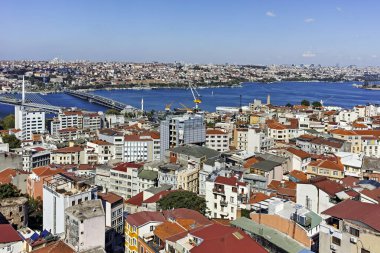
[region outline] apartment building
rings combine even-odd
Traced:
[[[97,187],[89,185],[81,181],[75,181],[66,175],[61,173],[44,180],[43,191],[43,228],[55,235],[59,235],[65,232],[65,209],[68,207],[74,206],[86,201],[96,199],[97,197]],[[91,232],[92,228],[87,230]]]
[[[154,157],[154,142],[151,136],[133,135],[126,135],[124,138],[124,161],[127,162],[140,162],[153,161]]]
[[[210,218],[219,218],[223,219],[234,220],[237,218],[239,210],[244,207],[248,202],[250,195],[250,188],[248,184],[244,182],[238,181],[238,179],[234,177],[226,177],[218,176],[213,180],[206,181],[206,201],[208,212],[207,216]]]
[[[114,154],[112,159],[116,161],[123,161],[124,157],[124,140],[123,133],[112,129],[99,129],[98,132],[98,136],[99,140],[102,140],[112,144],[114,147]]]
[[[89,200],[80,203],[76,205],[65,208],[65,241],[71,248],[76,249],[77,252],[81,252],[98,249],[99,250],[104,249],[105,245],[105,215],[102,204],[100,200]]]
[[[140,167],[141,169],[144,164],[124,162],[126,163],[121,163],[114,167],[110,169],[109,190],[121,196],[125,199],[128,199],[138,194],[139,189],[138,182],[139,182],[138,178],[138,174]]]
[[[340,158],[337,158],[335,162],[334,161],[326,160],[319,160],[310,162],[307,166],[306,173],[308,176],[308,178],[311,178],[320,176],[324,176],[332,180],[334,180],[338,181],[344,178],[344,167],[342,163],[340,162]]]
[[[111,161],[114,156],[115,150],[113,144],[106,141],[100,140],[93,140],[95,141],[87,142],[86,146],[84,150],[84,163],[87,164],[106,164]]]
[[[85,155],[84,148],[79,146],[73,146],[71,147],[66,147],[58,149],[52,151],[50,158],[51,158],[51,163],[54,164],[83,164],[85,161]]]
[[[216,150],[220,152],[224,152],[229,150],[229,135],[225,131],[218,129],[207,129],[206,134],[206,147]]]
[[[354,253],[358,252],[363,253],[367,253],[380,252],[380,238],[379,240],[380,227],[378,223],[378,215],[380,211],[380,206],[376,204],[365,203],[352,200],[346,200],[324,211],[322,214],[328,217],[321,223],[319,237],[320,242],[319,253],[326,253],[334,252],[339,253]]]

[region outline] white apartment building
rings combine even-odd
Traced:
[[[207,129],[206,132],[206,146],[209,148],[216,150],[220,152],[224,152],[229,150],[229,137],[228,133],[222,130],[218,129]]]
[[[58,174],[44,181],[43,190],[43,228],[55,235],[59,235],[65,232],[65,208],[77,205],[83,202],[97,198],[97,187],[74,181],[62,174]],[[88,230],[92,232],[92,229]]]
[[[380,158],[380,140],[378,139],[379,138],[366,136],[361,138],[362,143],[361,144],[362,150],[365,156],[374,157]]]
[[[207,215],[210,218],[219,218],[231,220],[235,220],[237,217],[238,209],[245,208],[249,200],[250,191],[250,187],[247,183],[238,181],[238,179],[234,177],[226,178],[228,177],[217,176],[214,181],[206,181],[206,198],[207,208],[209,211]]]
[[[111,192],[106,192],[108,193],[98,193],[98,197],[102,202],[105,213],[105,221],[106,219],[105,226],[107,226],[113,228],[117,233],[122,234],[123,234],[124,230],[123,223],[123,217],[124,205],[123,198],[120,196],[116,194]]]
[[[84,112],[80,110],[67,110],[59,113],[57,117],[52,120],[51,125],[51,135],[57,135],[59,130],[69,128],[87,129],[92,131],[96,131],[96,130],[101,128],[102,124],[102,120],[103,114],[102,112],[97,113],[89,112]]]
[[[139,187],[138,184],[138,174],[139,170],[142,166],[142,164],[132,163],[125,162],[118,165],[110,170],[109,190],[121,196],[125,199],[128,199],[138,194]]]
[[[32,139],[32,134],[35,133],[44,133],[45,131],[45,112],[34,109],[30,109],[20,106],[15,106],[15,127],[16,129],[20,129],[22,132],[22,140],[28,140]]]
[[[81,252],[97,248],[104,249],[105,245],[105,215],[102,204],[101,200],[88,200],[90,201],[85,201],[77,205],[66,208],[65,213],[65,242],[74,249],[78,252]]]
[[[247,132],[247,147],[246,151],[251,152],[261,152],[266,151],[273,147],[274,145],[274,140],[271,138],[266,136],[266,134],[260,130],[259,129],[249,128]]]
[[[95,141],[87,142],[87,144],[85,150],[85,156],[84,163],[87,164],[107,164],[114,156],[114,147],[111,143],[101,140],[93,140]]]
[[[114,148],[114,154],[112,159],[118,161],[123,161],[124,155],[124,140],[123,133],[110,129],[101,129],[99,130],[98,131],[98,137],[99,139],[110,143],[113,144]]]
[[[124,161],[127,162],[140,162],[153,161],[154,153],[154,144],[153,140],[150,136],[136,135],[126,135],[124,138]]]

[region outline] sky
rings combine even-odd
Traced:
[[[380,0],[204,0],[34,0],[0,0],[0,60],[49,60],[56,57],[65,60],[149,62],[155,61],[162,62],[252,64],[306,64],[376,66],[380,66],[380,20],[379,16]]]

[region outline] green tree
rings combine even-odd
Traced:
[[[318,101],[314,101],[312,104],[312,105],[314,108],[318,107],[322,107],[322,106],[321,102]]]
[[[6,198],[17,197],[21,196],[20,195],[19,189],[18,191],[17,188],[11,184],[3,184],[1,185],[0,186],[0,200]]]
[[[309,101],[304,99],[304,100],[301,101],[301,105],[306,106],[310,106],[310,102]]]
[[[163,210],[167,210],[175,208],[186,208],[194,210],[200,212],[201,214],[205,214],[206,210],[206,202],[204,198],[200,197],[195,193],[187,191],[176,191],[169,194],[162,198],[158,201],[159,205]]]
[[[21,147],[21,142],[20,140],[16,138],[16,136],[12,134],[13,135],[9,135],[7,134],[2,137],[4,143],[8,143],[10,149],[19,148]]]
[[[251,211],[246,209],[241,209],[241,217],[245,217],[251,219],[250,216]]]
[[[105,113],[105,114],[112,115],[120,115],[120,112],[118,110],[114,109],[108,109]]]
[[[293,105],[289,103],[288,104],[287,102],[286,107],[293,107]]]
[[[1,127],[6,130],[10,129],[15,127],[15,116],[12,114],[10,114],[3,118],[0,122]]]

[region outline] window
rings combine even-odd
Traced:
[[[154,226],[150,226],[150,231],[153,231],[154,230]]]
[[[361,251],[361,253],[370,253],[370,251],[362,248]]]
[[[234,203],[234,197],[230,197],[230,202],[233,203]]]
[[[339,246],[341,245],[341,239],[338,238],[333,236],[332,239],[332,243]]]
[[[349,229],[350,234],[356,237],[359,237],[359,230],[355,228],[351,227],[350,226],[350,231]]]

